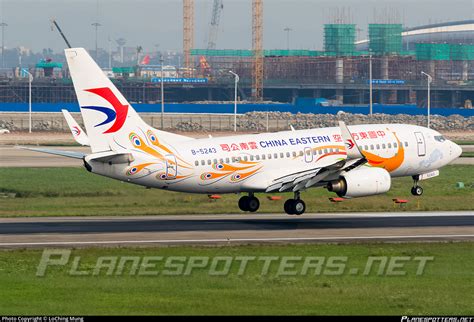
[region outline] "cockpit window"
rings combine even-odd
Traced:
[[[437,135],[439,136],[434,136],[434,139],[439,142],[443,142],[446,141],[445,137],[442,135]]]

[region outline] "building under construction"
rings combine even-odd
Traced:
[[[261,13],[256,15],[261,10],[261,0],[253,0],[254,8],[253,31],[253,50],[215,50],[215,43],[206,49],[192,49],[192,36],[184,37],[184,54],[186,67],[182,68],[179,77],[205,78],[207,82],[195,83],[166,83],[166,101],[171,102],[214,100],[233,100],[234,79],[231,70],[240,76],[239,95],[241,100],[257,100],[292,102],[298,97],[321,97],[343,104],[369,104],[369,78],[373,80],[373,103],[427,105],[427,79],[422,72],[432,76],[432,107],[457,107],[464,106],[474,99],[474,21],[453,22],[442,25],[425,26],[413,33],[414,29],[404,30],[402,24],[369,24],[367,41],[356,42],[356,26],[352,24],[326,24],[324,28],[324,50],[264,50],[262,44],[262,30]],[[150,78],[141,77],[139,66],[127,77],[116,76],[113,81],[130,101],[136,103],[158,103],[160,98],[160,86]],[[67,76],[67,70],[62,70],[62,77],[35,79],[33,86],[34,102],[75,102],[73,86]],[[0,85],[0,101],[5,102],[28,102],[28,81],[18,78],[5,80]],[[190,11],[192,0],[184,2]],[[189,32],[193,27],[185,24],[184,29]],[[406,37],[410,37],[411,44],[406,45]],[[429,38],[423,31],[429,32]]]

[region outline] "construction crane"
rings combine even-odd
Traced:
[[[218,34],[218,30],[220,19],[221,13],[223,9],[223,0],[214,0],[213,3],[211,20],[209,32],[209,36],[207,49],[215,49],[216,47],[216,43]]]
[[[58,31],[62,37],[69,49],[71,46],[69,42],[59,26],[55,19],[53,19],[55,18],[51,19],[52,26],[51,27],[52,32],[54,28],[53,26],[55,26]]]
[[[263,77],[264,73],[263,40],[263,0],[252,0],[252,40],[254,60],[253,59],[252,78],[252,96],[255,101],[261,101],[263,97]]]
[[[184,64],[184,75],[187,77],[191,77],[193,74],[193,68],[194,68],[191,54],[191,50],[194,46],[194,0],[183,0],[183,42]]]

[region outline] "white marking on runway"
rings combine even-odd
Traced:
[[[293,238],[289,237],[277,238],[242,238],[198,239],[181,239],[159,240],[150,240],[110,241],[97,241],[45,242],[17,243],[0,243],[0,247],[23,246],[56,246],[79,245],[100,245],[129,244],[151,244],[155,243],[159,244],[176,243],[201,243],[244,242],[273,242],[284,241],[288,242],[307,241],[328,241],[351,240],[374,240],[381,239],[385,240],[392,239],[404,239],[449,238],[474,238],[474,234],[466,234],[464,235],[408,235],[402,236],[398,235],[390,236],[369,236],[365,237],[361,236],[351,237],[309,237]]]

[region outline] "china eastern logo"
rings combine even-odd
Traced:
[[[102,133],[112,133],[116,132],[121,129],[126,119],[128,111],[128,105],[123,105],[111,90],[110,88],[105,87],[103,88],[88,89],[84,91],[98,95],[109,102],[113,109],[108,107],[100,106],[83,106],[82,109],[89,109],[98,111],[104,113],[107,117],[104,121],[94,126],[96,127],[108,124],[114,122],[110,128]]]
[[[348,148],[350,151],[354,146],[355,145],[352,139],[348,139],[346,143],[345,144]]]

